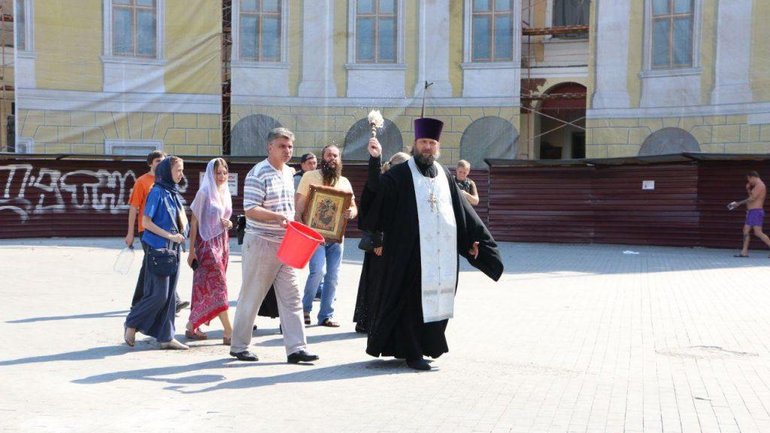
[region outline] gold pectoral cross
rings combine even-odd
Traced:
[[[431,192],[428,197],[427,202],[430,203],[432,212],[437,212],[437,208],[438,200],[436,196],[433,192]]]

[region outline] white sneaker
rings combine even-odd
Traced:
[[[189,348],[190,347],[182,343],[175,339],[172,339],[172,340],[168,342],[164,342],[160,343],[160,345],[161,349],[180,350],[188,350]]]

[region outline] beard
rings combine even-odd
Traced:
[[[425,154],[418,152],[414,148],[412,153],[417,163],[424,166],[429,166],[433,164],[440,156],[440,151],[436,150],[435,154]]]
[[[336,184],[337,180],[340,178],[342,169],[342,163],[330,162],[325,161],[327,160],[321,160],[320,165],[320,169],[323,179],[325,185],[331,186]]]

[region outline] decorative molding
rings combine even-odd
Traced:
[[[45,111],[56,110],[67,111],[132,112],[183,113],[208,114],[221,114],[221,96],[217,94],[180,94],[105,92],[90,92],[18,88],[16,92],[17,110],[38,110]]]
[[[248,106],[291,107],[297,106],[308,107],[320,107],[341,108],[364,107],[401,108],[418,108],[422,105],[420,98],[392,98],[358,97],[336,98],[310,97],[297,97],[277,99],[250,95],[234,95],[231,100],[231,105]],[[432,97],[426,99],[426,107],[437,108],[458,108],[481,107],[516,108],[520,106],[518,98],[500,97],[463,97],[451,98]],[[364,109],[362,109],[362,116],[365,116]]]
[[[239,61],[239,62],[231,64],[231,90],[233,95],[243,95],[278,96],[285,97],[289,96],[289,88],[288,77],[289,65],[286,63],[271,63]]]
[[[714,105],[658,107],[616,109],[588,109],[586,115],[587,119],[615,119],[638,118],[666,118],[704,116],[747,115],[749,119],[749,124],[764,123],[762,119],[770,119],[770,101],[760,103],[749,103]]]

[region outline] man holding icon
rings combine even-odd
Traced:
[[[763,233],[762,229],[764,216],[764,212],[763,208],[766,196],[766,187],[756,171],[751,171],[746,174],[747,183],[746,188],[748,195],[746,199],[739,201],[734,201],[727,205],[730,210],[736,209],[738,207],[745,204],[747,209],[745,221],[743,228],[743,241],[741,253],[734,256],[736,257],[748,257],[748,251],[752,229],[755,236],[762,240],[766,245],[770,246],[770,238]]]
[[[242,361],[257,361],[258,357],[248,350],[252,335],[252,329],[257,312],[271,285],[275,287],[276,296],[288,363],[308,362],[317,360],[318,356],[308,352],[302,316],[302,308],[297,270],[280,262],[277,253],[289,221],[295,219],[293,169],[286,164],[292,158],[294,134],[286,128],[274,128],[267,137],[268,158],[253,167],[244,180],[244,197],[243,206],[247,221],[242,253],[242,284],[234,319],[230,355]]]
[[[303,300],[304,322],[309,325],[313,299],[318,291],[319,286],[323,281],[323,289],[321,295],[321,301],[317,318],[319,325],[329,327],[340,327],[339,323],[334,320],[334,304],[338,279],[339,269],[342,262],[343,250],[343,242],[326,242],[314,252],[309,264],[309,275],[304,290]],[[335,145],[329,144],[322,149],[319,169],[307,172],[303,175],[296,192],[295,198],[296,206],[296,218],[300,222],[307,207],[311,185],[321,185],[331,187],[353,194],[353,189],[348,179],[342,175],[342,165],[340,149]],[[357,217],[357,209],[354,198],[351,198],[350,207],[344,211],[344,218],[349,220]]]

